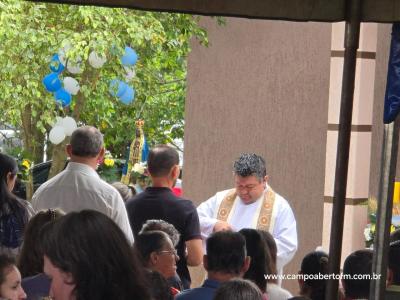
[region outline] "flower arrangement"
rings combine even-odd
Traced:
[[[138,162],[140,163],[135,163],[132,169],[130,178],[131,182],[134,186],[137,192],[139,192],[143,191],[146,187],[150,185],[150,179],[147,167],[147,162]]]
[[[372,197],[368,201],[368,210],[369,222],[364,230],[365,244],[367,248],[372,248],[376,232],[376,214],[378,205],[377,204],[377,199]],[[390,233],[400,228],[400,206],[395,199],[393,206],[391,227],[390,228]]]

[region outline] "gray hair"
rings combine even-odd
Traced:
[[[234,166],[234,173],[239,176],[244,177],[253,176],[257,177],[261,182],[266,175],[266,166],[265,161],[262,157],[257,155],[253,153],[244,153],[235,161]]]
[[[127,201],[135,195],[136,195],[136,191],[135,191],[134,187],[123,184],[125,183],[119,182],[113,182],[111,185],[115,188],[117,189],[125,203]]]
[[[143,225],[139,234],[150,231],[157,231],[157,230],[165,232],[169,236],[175,248],[178,243],[179,243],[180,238],[180,234],[178,230],[171,224],[163,220],[159,220],[154,219],[150,220],[147,220]]]
[[[91,126],[84,126],[75,130],[72,134],[70,143],[72,148],[72,154],[81,157],[96,157],[100,152],[103,146],[103,136],[100,131],[96,128]]]

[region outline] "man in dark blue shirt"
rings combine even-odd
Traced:
[[[184,291],[175,298],[175,300],[212,300],[216,291],[220,284],[220,283],[228,281],[233,278],[240,277],[248,270],[250,263],[250,259],[246,254],[246,243],[244,238],[239,232],[221,231],[212,234],[207,240],[206,243],[207,255],[204,256],[203,263],[209,277],[207,278],[201,287]]]

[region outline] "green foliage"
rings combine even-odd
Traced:
[[[135,120],[141,118],[145,120],[145,133],[150,143],[161,143],[183,135],[183,118],[186,89],[186,61],[190,48],[190,41],[193,36],[207,46],[207,36],[205,30],[198,25],[196,17],[188,15],[137,11],[133,10],[35,3],[17,0],[0,0],[0,112],[0,122],[10,124],[21,130],[25,142],[30,139],[36,141],[48,133],[56,115],[71,115],[82,124],[87,124],[99,127],[105,135],[106,147],[116,155],[123,155],[126,144],[131,142],[134,136]],[[50,73],[49,64],[51,56],[67,45],[72,46],[67,53],[68,63],[75,62],[81,57],[83,73],[74,75],[64,71],[61,76],[70,76],[77,79],[81,87],[79,94],[74,96],[70,108],[62,109],[57,108],[52,95],[45,90],[41,81],[46,74]],[[108,94],[109,80],[116,78],[124,80],[125,71],[119,59],[126,45],[130,45],[140,56],[135,68],[136,76],[128,83],[136,89],[136,101],[129,105],[124,105]],[[107,63],[100,69],[93,69],[86,60],[92,50],[107,57]]]

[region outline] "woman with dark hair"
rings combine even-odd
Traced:
[[[267,286],[266,291],[269,299],[278,300],[286,300],[292,297],[291,293],[285,289],[284,289],[278,284],[277,269],[276,265],[277,257],[277,246],[275,240],[272,235],[267,231],[262,230],[258,230],[262,237],[266,243],[269,254],[269,258],[267,262],[267,269],[268,275],[272,275],[267,280]]]
[[[44,272],[51,278],[50,296],[56,299],[75,300],[107,300],[111,299],[126,300],[147,300],[151,299],[148,289],[145,272],[136,256],[133,252],[125,235],[112,219],[99,212],[91,210],[81,210],[83,211],[70,213],[49,224],[45,225],[40,234],[44,257]]]
[[[135,240],[134,247],[141,257],[145,267],[150,270],[159,272],[166,280],[174,276],[176,272],[176,263],[179,258],[171,240],[165,232],[156,230],[154,231],[149,231],[140,233]],[[171,294],[176,295],[180,291],[171,286]]]
[[[328,274],[328,256],[325,252],[319,251],[313,251],[305,256],[302,261],[301,266],[300,274],[306,275],[310,278],[303,279],[299,279],[300,293],[303,296],[308,297],[312,300],[325,300],[325,291],[327,280],[325,279],[319,279],[319,274],[323,275]]]
[[[257,286],[251,281],[243,279],[237,278],[238,279],[233,279],[222,284],[217,290],[213,299],[214,300],[263,300],[264,298],[261,292]]]
[[[24,234],[24,240],[18,260],[18,266],[23,278],[22,285],[27,295],[28,300],[33,299],[31,300],[41,299],[49,295],[50,283],[51,283],[48,277],[43,272],[43,267],[44,263],[43,258],[43,253],[41,248],[40,231],[45,225],[54,221],[64,215],[63,211],[56,209],[49,209],[47,210],[39,211],[27,224]]]
[[[18,169],[17,162],[10,156],[0,153],[0,253],[4,253],[8,254],[17,255],[23,240],[23,233],[26,225],[29,219],[34,213],[33,209],[27,201],[17,198],[12,192],[16,181]]]
[[[266,293],[267,281],[265,275],[270,273],[267,267],[267,263],[270,259],[268,249],[266,243],[258,231],[254,229],[242,229],[238,232],[245,237],[246,243],[247,255],[251,258],[249,270],[244,274],[243,278],[248,279],[255,283],[264,294]]]
[[[3,254],[4,255],[0,255],[0,298],[2,299],[15,300],[19,300],[26,299],[26,295],[21,285],[21,276],[19,271],[15,264],[14,258],[8,256]]]

